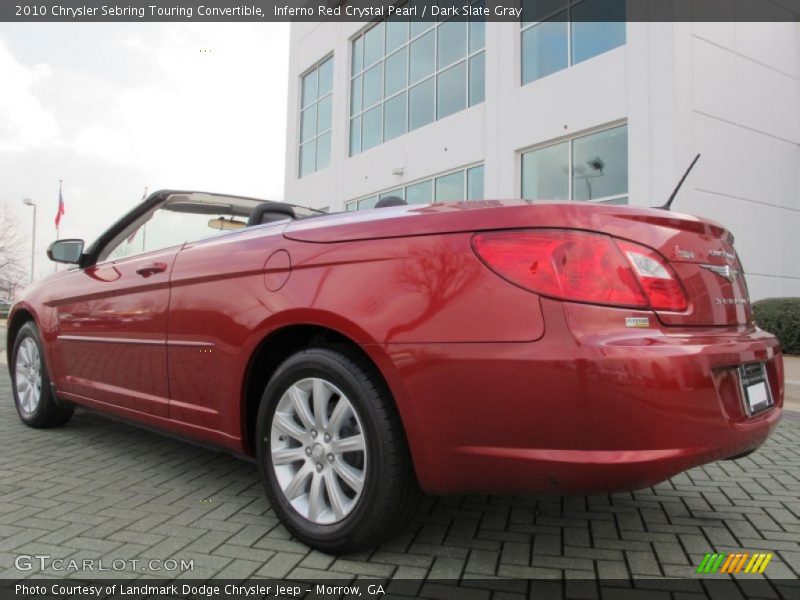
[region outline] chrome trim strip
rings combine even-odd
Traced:
[[[165,345],[167,340],[140,339],[132,338],[105,337],[97,336],[63,335],[59,335],[57,340],[62,341],[89,342],[94,343],[131,344],[138,345]]]
[[[171,340],[167,340],[166,343],[169,346],[199,347],[204,348],[211,348],[215,347],[215,344],[208,342],[193,341]]]
[[[179,347],[190,347],[211,348],[215,347],[215,344],[208,342],[193,341],[144,339],[111,337],[70,335],[59,335],[57,340],[65,341],[122,344],[145,345],[163,345]]]

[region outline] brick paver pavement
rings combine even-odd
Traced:
[[[300,578],[368,576],[406,578],[617,578],[690,577],[706,552],[758,551],[775,553],[764,577],[796,580],[800,572],[800,417],[789,414],[767,445],[749,458],[694,469],[655,487],[632,493],[585,497],[554,497],[477,495],[425,499],[412,524],[401,536],[376,550],[339,558],[314,551],[292,538],[279,523],[264,495],[255,465],[81,411],[63,428],[41,432],[22,426],[13,408],[7,372],[2,366],[0,382],[0,577],[64,576],[52,571],[19,571],[13,567],[16,556],[42,554],[65,559],[194,559],[194,571],[170,575],[195,578],[296,577]],[[130,571],[129,576],[163,577],[166,573]]]

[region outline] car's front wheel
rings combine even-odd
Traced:
[[[362,358],[327,348],[314,348],[299,352],[285,361],[274,374],[264,393],[257,420],[257,452],[259,465],[269,498],[284,525],[300,540],[324,552],[351,552],[376,545],[406,525],[413,512],[419,494],[402,430],[392,399],[374,367]]]
[[[15,339],[12,351],[12,382],[14,399],[19,416],[26,425],[35,428],[47,428],[62,425],[72,417],[73,409],[59,404],[53,394],[43,352],[41,340],[38,329],[33,322],[29,322],[21,327]]]

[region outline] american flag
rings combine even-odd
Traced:
[[[57,230],[59,228],[62,216],[65,214],[65,208],[62,191],[62,185],[60,181],[59,190],[59,197],[58,210],[55,219],[55,226]]]

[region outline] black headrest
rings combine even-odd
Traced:
[[[389,196],[382,198],[375,204],[374,208],[380,208],[398,206],[407,205],[407,202],[403,199],[397,196]]]
[[[288,218],[293,219],[296,217],[294,210],[290,205],[279,202],[269,201],[260,204],[255,207],[248,218],[247,226],[251,226],[280,220],[284,220]]]

